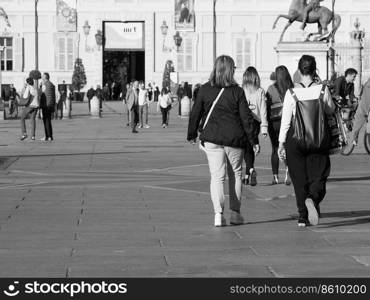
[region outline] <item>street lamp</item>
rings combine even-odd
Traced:
[[[165,39],[167,35],[168,31],[168,26],[165,20],[163,20],[163,22],[161,26],[160,27],[163,37],[163,41],[162,50],[164,52],[169,52],[173,50],[165,45]]]
[[[39,49],[38,40],[38,1],[40,0],[35,0],[35,70],[38,70],[38,47]]]
[[[90,53],[93,52],[94,52],[94,48],[88,45],[87,43],[87,39],[90,33],[91,27],[88,21],[86,20],[83,27],[82,27],[84,32],[85,38],[85,51]],[[95,38],[97,46],[98,46],[98,50],[100,50],[100,46],[102,45],[103,41],[103,35],[101,30],[97,30],[97,33],[95,34]]]

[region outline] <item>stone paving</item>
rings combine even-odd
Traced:
[[[87,104],[74,104],[73,119],[54,121],[55,141],[51,143],[27,140],[23,142],[18,141],[20,133],[18,120],[0,121],[0,277],[249,277],[370,277],[370,170],[370,157],[360,145],[350,157],[332,156],[332,174],[328,187],[328,194],[322,205],[323,217],[319,226],[301,229],[296,226],[296,211],[293,187],[281,184],[272,187],[271,181],[269,140],[261,140],[262,152],[257,159],[258,186],[244,188],[242,212],[246,220],[246,225],[213,228],[213,215],[209,192],[209,176],[205,157],[197,148],[185,142],[187,125],[187,120],[178,118],[176,108],[171,112],[170,126],[164,130],[160,125],[160,117],[152,107],[150,117],[151,129],[142,129],[134,136],[124,124],[121,103],[109,102],[104,105],[103,119],[92,119],[87,116]],[[42,123],[38,120],[37,139],[42,138]]]

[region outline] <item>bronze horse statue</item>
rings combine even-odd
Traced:
[[[334,14],[331,10],[326,7],[322,6],[318,6],[317,8],[310,11],[307,19],[307,23],[318,23],[318,32],[313,34],[309,34],[308,38],[313,35],[317,35],[316,41],[317,40],[321,41],[325,40],[329,40],[333,36],[334,36],[339,27],[341,23],[341,18],[338,14]],[[273,29],[275,29],[277,23],[280,18],[288,19],[288,23],[284,28],[279,40],[281,42],[286,31],[290,27],[292,23],[296,21],[303,22],[304,12],[307,6],[307,0],[292,0],[289,10],[288,14],[279,14],[273,25]],[[333,29],[329,34],[328,25],[333,22]]]

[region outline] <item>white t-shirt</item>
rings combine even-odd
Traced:
[[[159,95],[158,100],[158,105],[163,108],[167,108],[171,103],[171,98],[170,100],[169,94],[165,94],[162,96],[163,95]]]
[[[148,93],[146,89],[139,89],[138,102],[139,106],[140,106],[144,105],[148,103]]]
[[[279,143],[285,143],[286,141],[288,131],[290,128],[292,119],[295,115],[296,107],[296,103],[289,89],[286,93],[284,100],[279,138]],[[322,86],[320,83],[320,85],[316,85],[306,88],[301,87],[297,87],[293,89],[299,101],[306,101],[316,99],[320,97]],[[330,113],[335,110],[335,105],[333,102],[328,88],[326,87],[324,96],[323,100],[325,107],[325,111]]]

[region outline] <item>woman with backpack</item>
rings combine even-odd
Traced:
[[[284,96],[289,89],[294,87],[294,85],[288,70],[285,66],[281,65],[276,68],[274,73],[275,75],[275,83],[270,86],[267,90],[266,95],[267,100],[268,122],[268,131],[271,142],[272,147],[271,162],[273,177],[272,185],[279,184],[279,177],[278,179],[279,169],[279,163],[278,150],[279,142],[278,140],[281,122],[283,104],[284,100]],[[285,172],[285,185],[290,185],[291,184],[289,176],[288,167],[287,169],[286,161],[284,161],[286,169]]]
[[[310,225],[316,225],[319,223],[320,211],[320,204],[326,193],[326,184],[330,171],[329,144],[328,134],[325,119],[325,114],[331,114],[336,109],[328,88],[324,85],[316,83],[314,79],[316,72],[316,62],[314,57],[309,55],[303,55],[299,61],[298,67],[301,77],[301,82],[293,89],[288,90],[285,96],[284,100],[279,139],[279,146],[278,153],[281,160],[286,159],[295,192],[298,211],[299,215],[298,220],[298,226],[303,227]]]
[[[200,148],[206,152],[211,178],[211,197],[213,204],[215,216],[214,221],[214,226],[226,226],[226,221],[224,214],[224,205],[225,199],[224,186],[227,169],[229,181],[229,197],[231,214],[230,219],[230,224],[237,225],[243,224],[244,220],[240,212],[242,189],[242,172],[243,150],[248,142],[257,154],[259,152],[258,137],[256,133],[253,116],[248,106],[243,89],[239,87],[234,78],[235,68],[234,60],[228,56],[221,56],[216,59],[209,81],[200,87],[189,121],[187,140],[194,144],[198,134],[198,129],[201,128],[200,141]]]
[[[258,135],[261,130],[261,132],[263,137],[266,138],[268,133],[267,109],[266,104],[266,98],[265,91],[261,87],[260,81],[261,83],[260,77],[257,71],[254,67],[248,67],[243,75],[243,87],[247,103],[251,111],[252,111],[256,126],[256,134]],[[255,157],[255,153],[253,150],[253,146],[251,143],[247,143],[244,154],[244,159],[246,163],[246,170],[245,177],[242,183],[246,185],[250,183],[251,187],[257,185],[257,174],[254,167]]]

